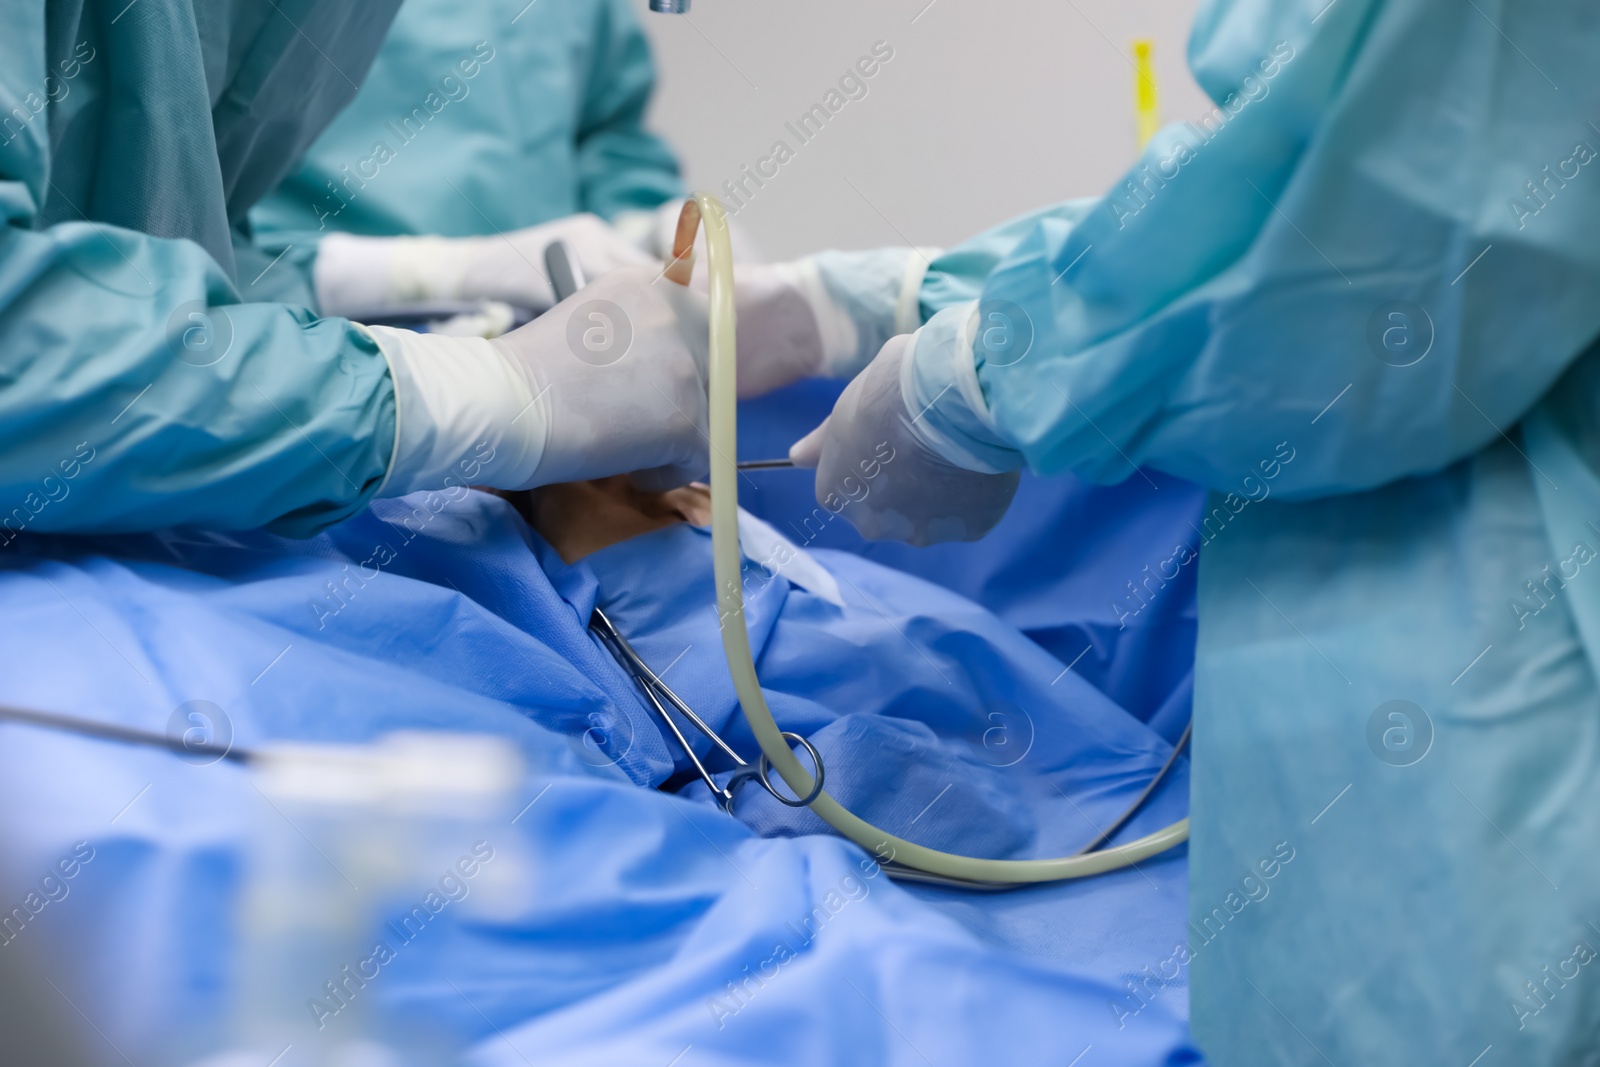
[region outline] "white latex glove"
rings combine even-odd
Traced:
[[[651,265],[655,261],[593,214],[579,214],[504,234],[470,238],[416,237],[367,237],[332,233],[321,241],[313,268],[316,295],[323,314],[355,318],[380,317],[384,309],[472,300],[494,300],[542,312],[554,303],[553,289],[544,267],[545,249],[553,240],[565,240],[574,251],[587,279],[593,280],[616,268]]]
[[[816,469],[816,498],[823,507],[846,518],[864,537],[875,540],[894,539],[918,545],[979,539],[1001,520],[1021,481],[1019,469],[977,471],[950,460],[926,413],[945,396],[918,403],[912,357],[918,334],[891,338],[870,365],[845,388],[828,419],[789,450],[796,465]]]
[[[890,337],[911,332],[920,325],[918,292],[934,251],[892,248],[863,252],[825,252],[788,263],[735,267],[739,386],[740,397],[758,396],[810,376],[849,378],[858,373]]]
[[[484,485],[508,490],[633,472],[643,489],[667,489],[703,477],[708,467],[707,396],[708,315],[705,296],[660,278],[656,268],[633,268],[609,273],[529,324],[497,339],[443,337],[384,327],[367,327],[390,364],[396,388],[397,426],[395,452],[381,496],[456,485]]]
[[[743,266],[735,264],[735,288],[737,369],[737,393],[740,398],[759,396],[805,378],[827,374],[827,362],[822,325],[840,317],[819,285],[809,295],[805,269],[799,263]]]

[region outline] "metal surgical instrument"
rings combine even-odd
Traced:
[[[544,257],[546,270],[557,303],[567,299],[583,287],[586,281],[576,255],[569,244],[564,240],[557,239],[546,246]]]
[[[207,741],[191,741],[186,736],[176,737],[114,723],[104,722],[58,713],[4,706],[0,706],[0,721],[13,722],[73,733],[119,743],[166,749],[182,756],[202,755],[247,765],[257,757],[252,751],[227,744],[220,745]]]
[[[633,679],[645,696],[650,707],[675,739],[722,808],[731,816],[737,791],[745,782],[754,779],[779,802],[792,807],[808,807],[822,791],[825,771],[820,754],[807,739],[795,733],[784,731],[782,737],[805,748],[813,763],[814,783],[807,795],[797,798],[787,797],[774,787],[769,777],[770,765],[764,753],[754,766],[743,759],[649,667],[601,609],[597,605],[590,619],[589,628]],[[668,709],[668,704],[734,763],[735,769],[725,785],[719,784],[698,756]]]

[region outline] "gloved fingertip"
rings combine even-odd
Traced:
[[[668,280],[686,287],[690,286],[693,278],[695,255],[691,248],[681,255],[677,255],[666,263],[663,273]]]
[[[828,422],[826,418],[822,423],[790,447],[788,457],[798,468],[815,469],[819,465],[823,442]]]

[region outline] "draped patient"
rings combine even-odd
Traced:
[[[780,726],[808,737],[824,756],[828,792],[869,820],[933,846],[1010,858],[1066,854],[1089,841],[1127,805],[1170,751],[1165,741],[1015,629],[979,606],[934,584],[846,552],[810,549],[741,511],[745,615],[763,687]],[[510,499],[554,553],[539,554],[552,583],[586,620],[589,602],[566,590],[587,590],[648,663],[747,759],[759,754],[738,707],[723,657],[712,573],[709,490],[698,484],[660,493],[639,491],[626,477],[552,485]],[[741,792],[735,812],[762,832],[823,832],[814,814],[782,807],[756,788]],[[704,795],[683,754],[666,747],[650,775],[652,783]],[[1123,835],[1144,833],[1182,814],[1182,775],[1163,785],[1156,804]],[[641,705],[625,727],[633,756],[653,751],[659,729]],[[710,758],[709,745],[696,739],[697,753]],[[712,770],[732,770],[711,756]]]

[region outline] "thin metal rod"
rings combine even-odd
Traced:
[[[249,750],[205,742],[189,744],[159,733],[57,713],[36,711],[0,705],[0,720],[23,723],[118,742],[165,749],[180,755],[208,755],[248,764],[255,756]]]
[[[761,460],[743,461],[736,464],[737,470],[754,470],[787,469],[795,468],[795,463],[787,457]]]
[[[1192,718],[1164,764],[1133,803],[1108,827],[1075,855],[1083,855],[1095,851],[1111,839],[1111,837],[1139,812],[1147,800],[1172,769],[1178,757],[1188,743],[1192,729]]]

